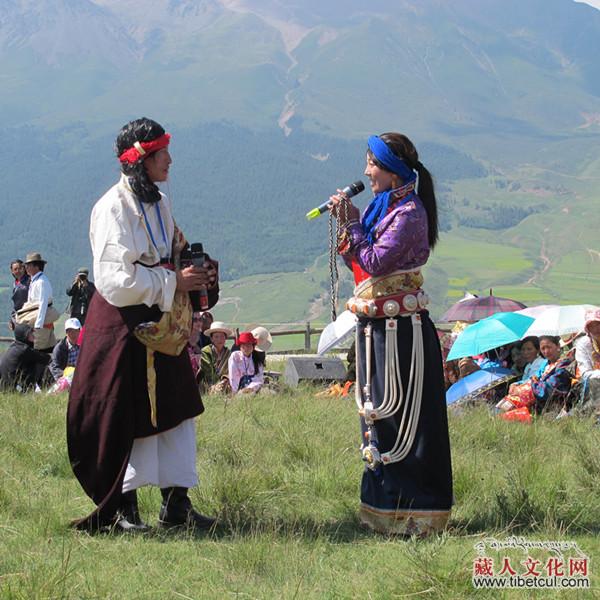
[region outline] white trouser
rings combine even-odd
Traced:
[[[198,484],[198,478],[196,467],[196,440],[194,419],[187,419],[174,428],[150,437],[134,439],[132,449],[124,479],[122,491],[127,492],[146,485],[155,485],[161,488],[172,487],[182,487],[189,488]]]

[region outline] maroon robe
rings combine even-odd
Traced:
[[[86,517],[72,523],[79,529],[95,530],[112,522],[120,505],[123,481],[134,438],[146,437],[174,428],[185,420],[201,414],[204,409],[186,348],[176,357],[155,352],[157,428],[151,425],[146,368],[146,347],[133,336],[133,328],[141,322],[160,320],[161,313],[157,306],[139,305],[121,308],[110,304],[97,292],[92,298],[86,320],[84,336],[70,393],[67,415],[67,442],[70,461],[74,472],[85,492],[97,505],[96,510]],[[209,294],[210,307],[216,303],[219,289],[215,287]]]

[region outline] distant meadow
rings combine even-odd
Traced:
[[[118,130],[127,120],[144,115],[157,119],[172,133],[173,166],[165,192],[172,197],[176,219],[190,241],[199,241],[220,264],[223,292],[216,316],[241,322],[289,323],[327,319],[328,269],[314,266],[327,255],[327,216],[307,223],[304,213],[327,199],[334,190],[362,177],[366,139],[371,134],[398,129],[411,137],[436,181],[442,238],[426,269],[426,287],[431,297],[434,318],[466,292],[510,296],[527,303],[596,303],[600,293],[600,250],[598,246],[600,174],[600,10],[573,0],[419,1],[418,5],[385,2],[367,10],[360,0],[212,1],[142,4],[137,0],[74,0],[67,2],[14,0],[4,8],[0,29],[0,135],[0,158],[5,167],[0,210],[0,304],[8,313],[11,282],[8,262],[33,250],[43,252],[58,307],[67,307],[65,291],[78,267],[92,265],[88,239],[89,215],[94,202],[118,179],[118,165],[111,147]],[[366,190],[355,201],[363,209],[371,198]],[[257,295],[256,275],[265,283]]]

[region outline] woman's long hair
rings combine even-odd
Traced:
[[[144,117],[127,123],[120,131],[116,139],[114,148],[117,156],[133,146],[135,142],[150,142],[165,134],[165,131],[161,125],[154,121]],[[161,196],[158,186],[148,178],[142,157],[134,163],[121,163],[121,171],[128,176],[129,183],[134,193],[142,202],[151,203],[159,202]]]
[[[438,214],[433,181],[432,177],[429,171],[419,160],[418,152],[409,138],[402,134],[393,132],[387,132],[378,136],[385,142],[395,155],[404,160],[407,165],[418,173],[418,186],[417,193],[422,202],[427,214],[428,224],[428,240],[431,250],[435,247],[439,238]],[[380,163],[369,151],[370,158],[381,168],[389,172],[389,169]]]
[[[254,371],[254,375],[258,374],[259,367],[262,366],[264,367],[266,362],[266,356],[264,352],[254,349],[251,356],[253,361]]]

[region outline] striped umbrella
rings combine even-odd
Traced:
[[[526,308],[523,303],[507,298],[493,296],[490,289],[490,296],[478,297],[462,300],[453,305],[441,318],[442,322],[462,321],[471,322],[475,322],[499,312],[514,312]]]

